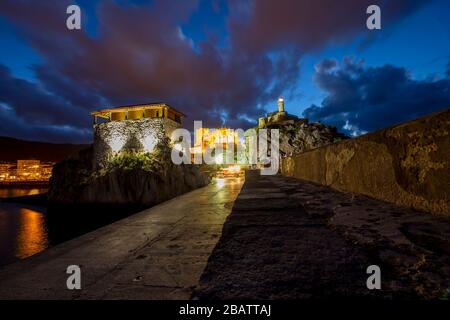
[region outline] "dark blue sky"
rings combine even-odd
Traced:
[[[257,117],[276,108],[277,96],[285,96],[287,112],[335,125],[347,134],[361,134],[450,107],[450,1],[394,0],[371,1],[361,0],[322,0],[240,1],[236,0],[198,1],[143,0],[139,1],[99,0],[45,1],[1,0],[0,5],[0,38],[2,45],[0,52],[0,135],[36,140],[62,142],[89,142],[91,138],[91,122],[89,112],[103,107],[164,100],[187,114],[187,126],[194,120],[203,120],[206,126],[248,127],[256,123]],[[66,6],[77,3],[82,9],[82,31],[69,31],[65,26]],[[365,26],[365,9],[370,4],[378,4],[382,9],[382,30],[370,31]]]

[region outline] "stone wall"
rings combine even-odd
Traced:
[[[126,150],[133,150],[152,151],[155,145],[166,135],[170,137],[171,133],[180,125],[172,120],[163,118],[146,118],[135,120],[111,121],[94,125],[94,167],[103,166],[114,151],[115,152]]]
[[[341,191],[367,195],[382,200],[439,214],[450,215],[450,170],[449,166],[450,152],[450,108],[441,112],[353,139],[347,140],[309,151],[296,156],[283,158],[281,167],[283,175],[289,176],[330,186]]]

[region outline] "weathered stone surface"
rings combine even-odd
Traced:
[[[338,190],[366,195],[400,205],[445,215],[450,215],[450,112],[448,108],[447,110],[403,124],[359,137],[306,152],[300,155],[283,158],[282,163],[282,171],[284,175],[314,182],[333,187]]]
[[[276,207],[268,210],[253,203],[252,210],[235,205],[224,226],[222,236],[210,258],[193,297],[204,299],[284,299],[361,297],[372,299],[437,299],[447,296],[450,285],[450,254],[446,251],[450,229],[450,219],[427,214],[363,196],[339,192],[328,187],[280,176],[262,177],[249,175],[235,204],[240,202],[241,195],[272,193],[273,188],[283,190],[284,200],[277,198]],[[368,290],[366,286],[367,275],[366,270],[369,265],[377,265],[381,268],[382,290]]]
[[[169,166],[165,172],[158,174],[152,174],[140,169],[136,169],[128,171],[120,170],[115,170],[103,177],[98,178],[92,183],[87,185],[81,192],[80,197],[75,201],[78,203],[94,203],[117,204],[141,204],[145,206],[150,206],[156,204],[197,188],[207,185],[210,181],[209,177],[201,173],[192,165],[186,165],[182,166]]]
[[[131,205],[141,207],[148,207],[208,184],[211,180],[207,174],[200,172],[195,165],[176,165],[171,162],[170,149],[157,156],[155,160],[147,160],[156,163],[150,170],[145,168],[146,162],[135,161],[130,167],[126,163],[123,167],[112,165],[107,168],[94,170],[91,165],[92,153],[85,152],[84,156],[77,159],[68,159],[54,166],[48,194],[49,204],[77,204],[116,205]]]
[[[68,178],[71,176],[68,172],[64,179],[56,177],[52,179],[51,188],[49,194],[49,200],[51,204],[101,204],[110,205],[114,204],[123,205],[129,204],[133,205],[150,206],[156,204],[197,188],[205,186],[210,182],[210,178],[206,175],[200,172],[192,165],[174,166],[168,166],[164,172],[154,173],[150,173],[141,169],[125,170],[118,169],[112,171],[105,176],[101,176],[89,183],[76,185],[77,182]],[[63,188],[67,184],[71,185],[67,188]]]
[[[280,153],[284,156],[290,156],[299,154],[303,152],[330,144],[347,138],[346,136],[338,132],[336,128],[319,123],[309,123],[308,119],[291,119],[289,120],[282,120],[269,124],[263,126],[262,128],[273,129],[279,129],[279,135],[280,139],[279,143]]]
[[[94,125],[93,166],[105,166],[113,152],[117,152],[122,150],[147,151],[152,151],[155,146],[166,137],[170,137],[173,131],[181,125],[176,122],[166,118],[145,118],[141,119],[116,121],[111,121]]]

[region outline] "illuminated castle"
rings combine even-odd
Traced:
[[[209,128],[197,128],[195,136],[195,142],[194,147],[191,148],[191,154],[193,158],[197,154],[203,154],[207,147],[212,148],[216,148],[220,145],[224,153],[226,152],[227,148],[232,146],[235,150],[238,143],[238,133],[234,129],[226,128],[211,129]],[[215,160],[217,164],[222,164],[224,161],[225,154],[216,154]]]
[[[172,132],[177,128],[181,127],[184,114],[176,110],[164,103],[154,103],[150,104],[123,106],[96,111],[91,113],[94,120],[94,160],[96,166],[104,166],[110,157],[115,154],[122,151],[136,151],[151,152],[159,141],[165,136],[170,137]]]

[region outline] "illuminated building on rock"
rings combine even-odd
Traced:
[[[239,141],[238,131],[234,129],[226,128],[219,128],[215,129],[207,128],[199,128],[196,130],[194,147],[191,148],[191,155],[194,159],[195,154],[204,154],[207,148],[216,150],[221,147],[222,154],[215,154],[215,160],[217,164],[221,164],[225,162],[226,157],[226,153],[229,147],[234,149],[229,151],[236,151],[239,143],[243,144],[244,141]],[[238,162],[241,162],[240,159],[237,159]]]
[[[172,132],[177,128],[181,128],[184,114],[176,110],[164,103],[147,104],[124,106],[100,110],[91,113],[94,119],[94,161],[97,166],[104,166],[112,155],[116,154],[122,151],[151,152],[159,141],[166,136],[170,137]]]

